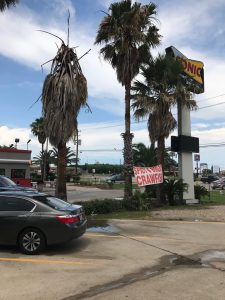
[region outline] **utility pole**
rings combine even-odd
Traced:
[[[79,173],[78,172],[78,163],[79,159],[78,157],[79,149],[79,145],[81,145],[81,140],[79,138],[79,134],[80,130],[79,132],[77,128],[75,135],[76,134],[75,138],[74,143],[76,146],[76,159],[75,170],[75,174]]]

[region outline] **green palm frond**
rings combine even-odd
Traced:
[[[41,118],[37,118],[31,125],[30,124],[31,130],[34,136],[38,137],[38,139],[39,143],[44,144],[46,140],[47,137],[46,136],[44,123],[44,119],[43,117],[39,117]]]
[[[109,8],[109,14],[103,18],[98,30],[95,42],[95,44],[105,45],[100,52],[107,61],[116,69],[118,81],[124,85],[129,82],[138,74],[141,64],[149,59],[149,48],[158,45],[161,38],[155,25],[156,6],[154,4],[142,5],[136,2],[132,4],[132,1],[128,0],[123,0],[123,1],[112,3]]]

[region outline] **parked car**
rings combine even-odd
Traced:
[[[219,177],[215,175],[210,175],[206,177],[201,177],[201,181],[204,183],[208,183],[209,184],[213,182],[214,181],[219,180]]]
[[[79,237],[86,232],[86,217],[82,206],[71,204],[55,197],[44,193],[36,193],[17,191],[0,192],[0,244],[9,245],[18,245],[21,251],[26,254],[36,254],[43,250],[50,245],[63,243]]]
[[[24,187],[17,184],[13,181],[7,177],[2,175],[0,175],[0,191],[22,191],[33,192],[37,191],[36,189],[29,187]]]
[[[124,180],[125,180],[123,175],[121,174],[117,174],[113,175],[110,177],[106,179],[106,182],[110,183],[111,181],[112,183],[119,182],[124,182]]]
[[[218,189],[216,188],[220,189],[225,190],[225,179],[218,179],[220,180],[213,181],[212,184],[212,189]]]

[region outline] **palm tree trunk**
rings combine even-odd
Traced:
[[[42,153],[41,168],[41,178],[43,183],[44,181],[44,145],[42,142],[42,148],[41,153]]]
[[[131,207],[132,197],[133,196],[132,189],[132,181],[133,165],[132,144],[133,135],[130,131],[130,127],[131,123],[130,118],[130,100],[131,96],[130,95],[131,85],[130,83],[125,85],[125,133],[121,134],[124,140],[124,175],[125,179],[124,198],[125,202],[129,208],[130,205]]]
[[[60,198],[60,199],[67,200],[66,181],[66,144],[59,144],[58,149],[58,159],[57,172],[56,191],[56,196]]]

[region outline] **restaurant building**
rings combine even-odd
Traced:
[[[11,179],[16,183],[22,186],[31,186],[30,172],[31,158],[31,150],[21,150],[14,148],[0,148],[0,175],[4,175]]]

